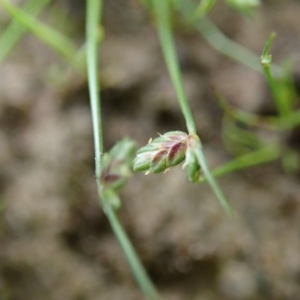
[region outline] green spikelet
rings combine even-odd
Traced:
[[[136,157],[133,162],[133,170],[137,172],[155,173],[159,173],[165,171],[169,168],[177,165],[185,159],[185,155],[188,135],[186,133],[179,131],[172,131],[160,136],[152,141],[152,140],[145,146],[138,150]]]

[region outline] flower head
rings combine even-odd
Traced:
[[[151,173],[157,173],[168,170],[171,167],[175,166],[180,163],[185,159],[185,155],[187,144],[187,140],[188,136],[186,133],[179,131],[173,131],[164,134],[153,140],[150,140],[147,145],[138,150],[137,155],[133,162],[133,170],[138,172],[145,171],[146,174]]]

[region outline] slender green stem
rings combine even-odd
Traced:
[[[16,19],[13,19],[2,34],[1,33],[0,40],[0,64],[5,58],[9,53],[25,31],[26,31],[26,28],[19,23]],[[24,4],[23,9],[25,11],[32,16],[34,16],[40,13],[46,6],[50,1],[51,0],[29,0]]]
[[[100,199],[102,199],[102,203],[104,211],[111,225],[115,235],[117,238],[128,262],[135,276],[135,278],[145,296],[150,300],[156,300],[160,299],[159,295],[154,286],[150,280],[133,247],[127,235],[114,210],[110,204],[109,198],[116,197],[113,190],[104,190],[100,195]]]
[[[233,209],[232,208],[226,199],[222,191],[218,185],[215,179],[208,166],[208,164],[205,156],[201,148],[201,146],[200,142],[199,142],[196,147],[194,152],[198,160],[201,167],[202,173],[203,171],[204,176],[212,188],[219,201],[221,205],[225,210],[228,214],[233,215],[234,213]]]
[[[175,88],[180,106],[185,119],[188,131],[191,135],[196,133],[196,127],[192,115],[188,102],[184,88],[179,65],[173,36],[172,33],[170,21],[170,15],[169,2],[160,0],[153,0],[154,7],[155,13],[157,20],[158,32],[164,56],[171,79]]]
[[[95,168],[96,178],[100,202],[117,238],[126,258],[139,285],[146,298],[150,300],[158,300],[159,298],[158,294],[142,265],[127,236],[125,231],[116,214],[115,209],[116,203],[119,203],[118,195],[113,190],[104,188],[100,181],[102,165],[103,143],[102,132],[101,115],[100,94],[98,70],[98,46],[99,38],[98,29],[102,8],[103,0],[87,0],[87,23],[86,27],[87,45],[87,61],[89,88],[92,114],[94,140],[95,154]]]
[[[180,70],[178,60],[175,49],[175,45],[172,33],[170,21],[170,12],[169,1],[153,0],[154,8],[157,20],[158,32],[164,56],[173,84],[175,88],[181,109],[186,121],[188,131],[190,135],[194,135],[197,141],[194,149],[193,150],[205,176],[221,204],[228,213],[232,215],[233,211],[222,192],[210,171],[203,152],[201,148],[201,143],[196,133],[196,126],[189,106],[184,88]]]
[[[101,165],[103,150],[102,128],[101,115],[100,94],[99,87],[98,64],[98,30],[99,22],[102,10],[102,0],[87,0],[87,22],[86,26],[87,46],[87,62],[88,82],[90,94],[94,138],[95,160],[96,179],[99,180],[101,172]]]

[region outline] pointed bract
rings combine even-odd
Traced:
[[[186,142],[177,142],[179,143],[175,143],[172,147],[171,146],[168,152],[168,165],[171,167],[175,166],[180,163],[185,159],[186,146]]]
[[[167,150],[165,149],[161,149],[163,150],[158,151],[152,159],[151,162],[150,168],[150,172],[155,173],[159,173],[164,171],[167,167]]]
[[[199,182],[200,176],[200,165],[196,157],[194,152],[194,148],[196,140],[195,141],[196,137],[190,135],[187,141],[187,146],[185,163],[188,176],[189,180],[193,182]]]
[[[126,182],[131,173],[130,164],[132,160],[133,154],[135,150],[135,143],[125,137],[124,139],[115,144],[111,150],[103,155],[103,162],[100,179],[101,182],[104,186],[113,190],[117,190],[121,188]]]
[[[139,155],[134,159],[133,164],[133,171],[137,172],[141,172],[149,170],[151,162],[151,161],[148,157],[144,157],[144,156]]]

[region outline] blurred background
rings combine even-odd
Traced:
[[[26,33],[0,65],[0,300],[105,299],[139,300],[143,298],[136,285],[117,242],[102,211],[97,198],[94,175],[94,154],[90,110],[86,77],[72,68],[52,50],[30,33]],[[174,168],[165,174],[150,175],[134,174],[125,188],[121,191],[122,205],[119,215],[142,261],[165,300],[215,300],[220,299],[263,300],[300,300],[300,204],[299,169],[295,168],[293,173],[287,174],[278,161],[223,176],[219,181],[225,193],[238,214],[237,218],[229,218],[220,207],[209,186],[190,183],[181,167]],[[104,2],[103,21],[105,36],[99,52],[102,93],[104,144],[107,151],[122,137],[128,136],[142,146],[159,133],[175,130],[187,131],[165,65],[155,29],[155,21],[147,9],[135,0],[108,0]],[[178,19],[174,24],[176,44],[186,89],[205,152],[212,167],[228,161],[232,156],[225,148],[221,134],[223,112],[216,102],[210,86],[212,82],[232,104],[246,111],[263,115],[271,114],[274,110],[269,90],[263,75],[223,56],[209,45],[195,30]],[[280,64],[285,58],[293,58],[292,70],[295,83],[299,85],[300,3],[292,0],[267,0],[248,18],[219,1],[209,16],[224,34],[260,56],[266,40],[272,31],[276,32],[277,36],[271,50],[274,62]],[[85,25],[85,1],[54,1],[39,15],[39,19],[54,27],[72,39],[79,47],[84,43]],[[290,145],[296,152],[300,150],[299,129],[295,128],[292,132],[278,134],[263,132],[266,138]],[[4,31],[10,19],[0,5],[0,30]],[[10,1],[20,6],[23,1]]]

